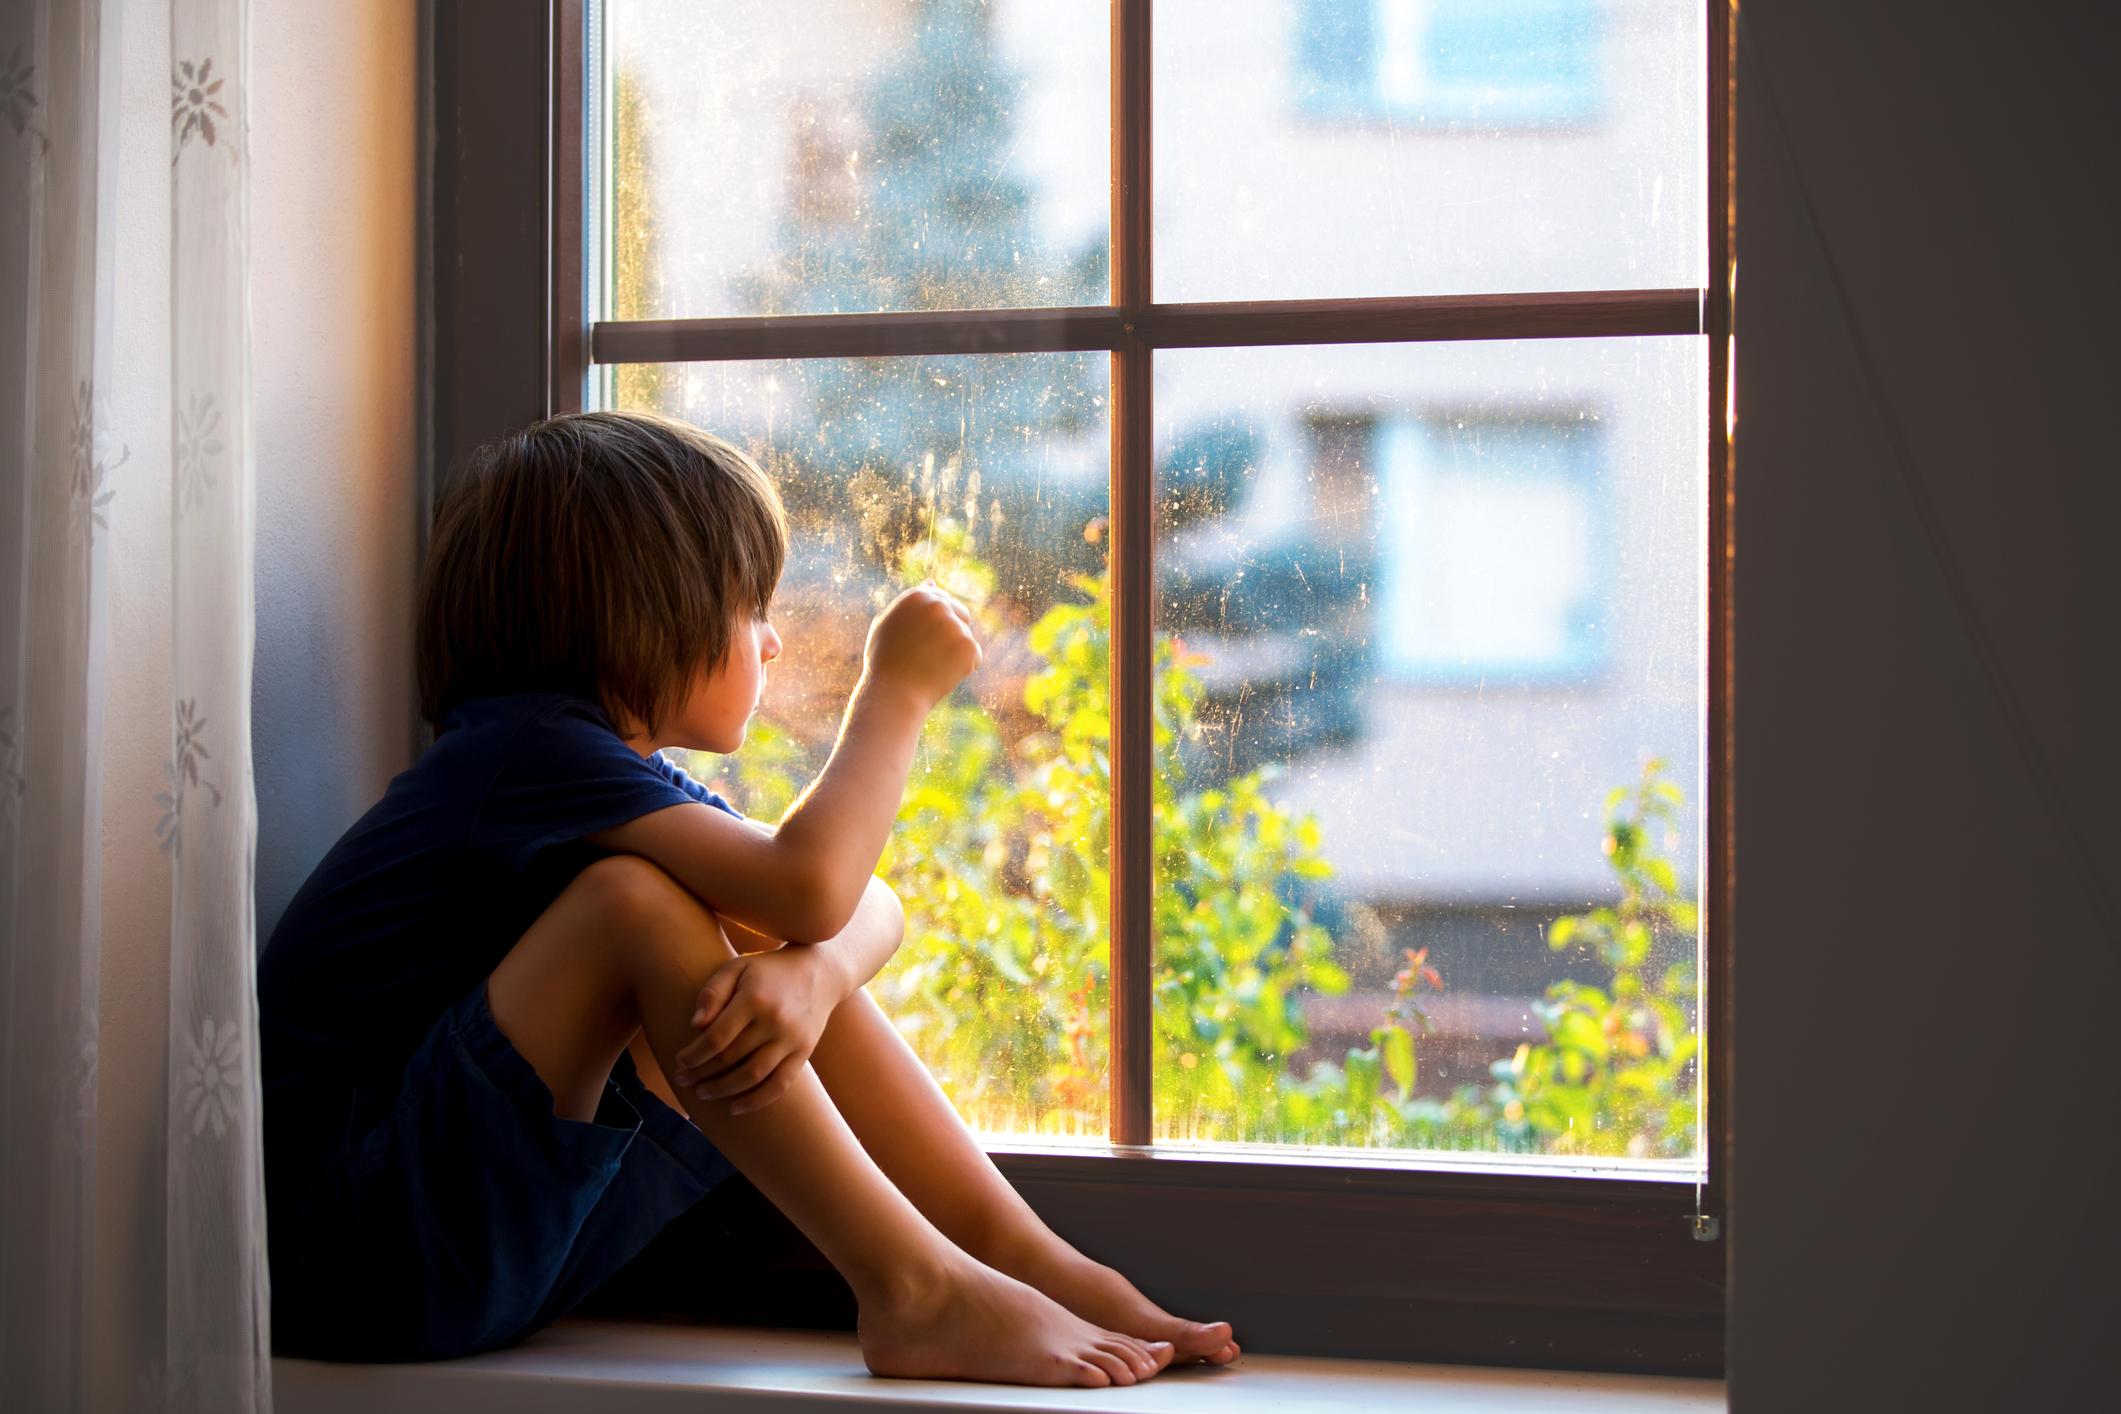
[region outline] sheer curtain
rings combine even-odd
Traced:
[[[270,1408],[270,1367],[255,985],[254,873],[256,817],[251,770],[254,498],[248,261],[250,46],[248,0],[172,0],[172,603],[173,726],[166,841],[173,865],[166,1231],[166,1356],[171,1410],[244,1411]]]
[[[0,896],[0,1387],[9,1408],[84,1409],[90,1393],[104,671],[111,497],[169,495],[172,572],[166,603],[173,665],[160,836],[173,876],[164,1224],[166,1274],[162,1401],[169,1410],[267,1411],[270,1369],[254,981],[253,863],[256,843],[250,740],[254,511],[248,263],[249,0],[170,0],[169,260],[171,461],[164,466],[126,465],[107,428],[112,359],[120,0],[11,0],[0,11]]]
[[[108,403],[113,321],[116,0],[39,0],[0,7],[0,457],[0,929],[0,1265],[0,1385],[11,1408],[65,1410],[86,1405],[95,1152],[101,812],[102,662],[107,616]]]

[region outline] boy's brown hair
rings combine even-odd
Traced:
[[[699,666],[724,661],[741,613],[764,613],[784,566],[787,538],[783,506],[770,480],[747,455],[720,439],[672,419],[632,412],[594,412],[554,417],[481,448],[439,502],[418,589],[416,651],[421,712],[438,730],[450,710],[467,700],[510,693],[565,692],[596,700],[623,730],[628,719],[654,732],[679,703]]]

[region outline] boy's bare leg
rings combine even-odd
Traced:
[[[732,1117],[726,1103],[683,1096],[694,1123],[841,1270],[858,1298],[864,1359],[877,1374],[1041,1384],[1131,1384],[1168,1364],[1173,1350],[1093,1326],[1023,1283],[984,1265],[951,1243],[891,1184],[853,1135],[814,1074],[806,1072],[779,1101],[755,1113]],[[488,1001],[500,1029],[551,1089],[558,1116],[591,1119],[613,1063],[639,1029],[666,1073],[694,1033],[690,1020],[700,988],[713,970],[734,955],[710,913],[659,869],[637,858],[619,855],[588,867],[525,934],[488,980]]]
[[[954,1243],[990,1266],[1040,1290],[1088,1321],[1147,1340],[1172,1342],[1181,1357],[1223,1364],[1239,1355],[1229,1324],[1186,1321],[1161,1310],[1115,1270],[1090,1260],[1052,1232],[999,1172],[927,1069],[866,991],[857,989],[835,1011],[810,1059],[817,1075],[863,1146],[898,1189]]]

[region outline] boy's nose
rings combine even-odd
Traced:
[[[761,639],[762,662],[770,662],[776,660],[781,655],[783,648],[782,640],[775,629],[768,623]]]

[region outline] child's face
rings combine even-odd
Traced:
[[[688,694],[665,724],[656,747],[671,746],[724,754],[735,751],[744,741],[749,718],[757,707],[765,676],[764,667],[781,655],[782,643],[775,629],[763,616],[743,614],[736,625],[728,655],[718,666],[701,668],[694,677]]]

